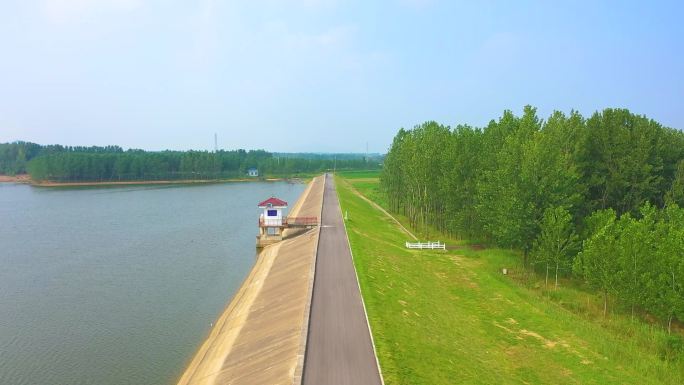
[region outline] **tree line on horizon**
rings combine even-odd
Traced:
[[[157,152],[131,149],[125,151],[119,146],[72,147],[57,145],[42,146],[34,143],[24,142],[0,143],[0,173],[12,175],[28,172],[33,180],[42,181],[70,182],[85,181],[121,181],[144,180],[215,179],[243,177],[249,168],[257,168],[261,175],[284,176],[302,173],[320,172],[335,168],[342,170],[377,169],[381,167],[382,158],[378,156],[366,157],[361,154],[325,154],[291,153],[275,154],[262,150],[220,150],[215,152],[201,151],[161,151]]]
[[[605,109],[586,118],[576,111],[566,114],[556,111],[546,120],[539,119],[535,108],[526,106],[521,117],[508,111],[482,129],[461,124],[453,128],[434,122],[427,122],[410,130],[400,129],[386,156],[381,176],[381,185],[392,211],[404,214],[414,227],[428,231],[431,226],[456,237],[477,240],[521,251],[521,262],[525,269],[533,268],[558,282],[558,276],[572,276],[583,281],[603,295],[605,314],[611,301],[634,312],[641,309],[657,316],[670,326],[673,319],[684,320],[684,173],[684,133],[624,109]]]
[[[0,143],[0,174],[11,175],[23,174],[27,173],[27,166],[29,161],[37,156],[57,154],[66,152],[71,153],[121,153],[125,150],[118,146],[93,146],[89,147],[83,146],[41,145],[36,143],[21,141],[7,143]]]

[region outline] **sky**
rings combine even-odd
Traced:
[[[215,133],[221,149],[243,148],[287,152],[365,152],[385,152],[399,128],[409,128],[431,119],[447,125],[469,124],[480,128],[509,108],[519,115],[526,104],[537,106],[540,117],[547,118],[553,110],[578,110],[585,116],[607,107],[628,108],[673,128],[684,129],[684,3],[676,1],[493,1],[387,0],[383,1],[285,0],[1,0],[0,5],[0,142],[23,140],[45,144],[108,145],[155,150],[213,149]]]

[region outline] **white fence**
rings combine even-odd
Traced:
[[[406,248],[411,249],[440,249],[445,250],[446,248],[445,244],[440,242],[441,241],[438,241],[434,242],[425,242],[421,243],[421,242],[414,243],[406,242]]]

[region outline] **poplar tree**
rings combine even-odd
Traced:
[[[629,306],[632,319],[634,316],[636,307],[644,304],[646,300],[646,295],[645,291],[647,274],[654,257],[656,239],[654,239],[654,229],[656,210],[652,205],[645,205],[641,210],[642,218],[638,220],[628,213],[621,216],[616,226],[619,235],[619,239],[614,252],[617,256],[619,269],[617,276],[618,293],[620,300]]]
[[[670,205],[664,209],[659,220],[655,226],[654,236],[657,241],[657,249],[655,255],[655,262],[651,266],[648,282],[648,306],[649,310],[666,320],[668,332],[671,332],[672,320],[676,317],[684,320],[684,210],[675,205]]]
[[[673,203],[679,205],[680,207],[684,207],[684,160],[682,160],[677,163],[677,167],[670,187],[666,195],[666,203],[671,204]]]
[[[616,215],[613,209],[597,211],[587,219],[590,236],[583,243],[583,250],[578,254],[573,267],[574,271],[579,275],[592,287],[600,291],[604,301],[603,316],[607,314],[609,295],[615,292],[617,284],[616,276],[619,270],[615,252],[617,240],[616,223]]]
[[[564,269],[571,266],[571,257],[577,252],[578,242],[578,237],[574,231],[571,214],[564,207],[553,207],[545,210],[544,217],[541,226],[541,233],[535,242],[533,255],[537,263],[544,264],[546,273],[545,285],[548,286],[549,267],[552,267],[555,272],[555,288],[558,288],[558,277],[559,269]]]

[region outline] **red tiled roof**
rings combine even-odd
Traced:
[[[272,197],[260,203],[259,202],[258,207],[262,208],[271,206],[274,207],[285,207],[287,206],[287,202],[286,202],[274,197]]]

